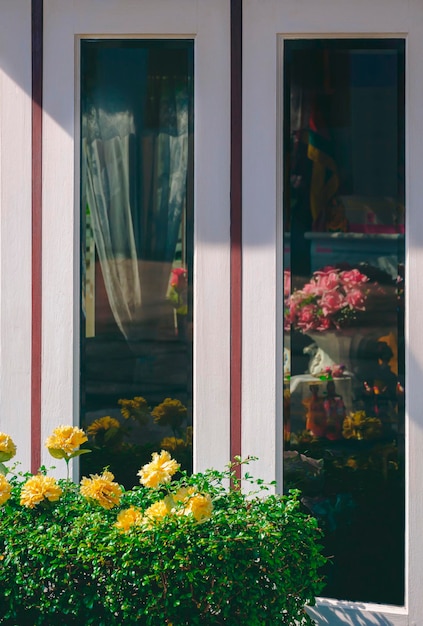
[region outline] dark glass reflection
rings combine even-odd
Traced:
[[[192,464],[192,358],[193,176],[193,41],[177,40],[84,40],[81,44],[81,243],[81,424],[87,431],[92,452],[81,457],[81,474],[97,472],[107,465],[121,483],[131,486],[138,481],[136,474],[140,467],[151,460],[151,453],[165,448],[189,471]]]
[[[285,42],[284,90],[284,488],[301,488],[303,507],[317,517],[325,533],[325,551],[333,560],[326,573],[325,597],[400,605],[404,604],[404,409],[405,405],[404,312],[404,219],[405,208],[404,117],[404,40],[298,40]]]

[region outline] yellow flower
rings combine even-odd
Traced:
[[[76,451],[81,444],[87,441],[87,437],[83,430],[77,427],[69,426],[60,426],[55,428],[52,434],[46,440],[45,445],[48,449],[51,455],[55,458],[70,458],[72,454]]]
[[[0,462],[9,461],[16,453],[16,446],[10,436],[4,433],[0,432]]]
[[[170,451],[174,451],[181,448],[185,448],[185,441],[182,439],[170,436],[171,437],[164,437],[160,445],[164,449]]]
[[[349,439],[354,437],[355,433],[352,419],[350,417],[346,417],[343,422],[343,429],[342,434],[344,438]]]
[[[382,423],[380,419],[375,417],[367,417],[365,411],[356,411],[355,413],[351,413],[350,416],[345,418],[343,424],[343,437],[347,439],[354,438],[359,440],[366,439],[371,439],[378,438],[382,432]]]
[[[62,489],[57,483],[54,477],[51,477],[40,474],[30,477],[23,487],[21,493],[20,504],[29,508],[33,508],[45,499],[51,502],[57,501],[60,497],[62,493]]]
[[[203,522],[210,518],[213,508],[210,494],[202,495],[204,494],[195,494],[189,498],[185,507],[184,512],[186,514],[192,514],[197,522]]]
[[[100,431],[106,431],[112,428],[116,428],[116,429],[120,428],[120,424],[118,420],[109,416],[105,416],[97,419],[88,426],[87,431],[87,436],[93,436],[97,435]]]
[[[153,417],[155,422],[163,426],[170,426],[174,428],[179,428],[187,415],[187,408],[177,399],[166,398],[162,403],[158,405],[152,410],[151,414]]]
[[[196,493],[194,487],[183,487],[173,494],[169,494],[163,499],[169,511],[170,512],[179,515],[185,514],[185,510],[184,508],[190,497]]]
[[[165,499],[151,505],[151,506],[146,509],[144,516],[144,520],[149,526],[155,522],[160,521],[170,513],[169,504]]]
[[[10,484],[5,477],[1,473],[0,476],[0,505],[3,505],[10,497],[11,490],[11,486]]]
[[[357,427],[360,427],[365,420],[366,418],[366,414],[364,410],[360,410],[353,413],[351,413],[351,417],[353,425]]]
[[[192,496],[195,492],[195,491],[194,487],[181,487],[176,493],[172,495],[172,498],[176,503],[181,502],[186,502],[190,496]]]
[[[119,399],[117,403],[121,405],[121,413],[124,418],[127,419],[131,418],[137,421],[142,425],[146,423],[148,419],[149,415],[149,409],[147,401],[143,397],[137,396],[132,399]]]
[[[101,475],[91,475],[91,478],[84,477],[81,481],[80,485],[80,490],[82,495],[89,500],[95,501],[106,509],[110,509],[119,504],[122,493],[121,487],[115,482],[113,482],[114,476],[111,472],[106,471]]]
[[[185,431],[184,439],[173,436],[166,437],[162,440],[161,444],[161,448],[167,450],[172,451],[183,450],[193,445],[193,430],[192,426],[188,426]]]
[[[171,477],[177,472],[180,466],[174,459],[172,459],[168,451],[162,450],[159,455],[158,453],[153,453],[151,462],[143,466],[137,475],[140,476],[140,483],[147,487],[155,488],[161,484],[170,482]]]
[[[137,525],[141,523],[142,519],[142,515],[140,511],[136,508],[131,506],[127,509],[123,510],[118,514],[117,518],[117,522],[115,523],[115,527],[124,532],[127,532],[133,525]]]

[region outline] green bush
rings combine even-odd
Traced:
[[[30,475],[13,475],[8,481],[0,476],[0,623],[18,626],[50,625],[58,620],[65,624],[181,626],[312,624],[302,607],[312,604],[322,585],[319,570],[324,561],[319,543],[320,532],[315,519],[301,512],[297,491],[285,496],[271,495],[261,480],[254,481],[247,472],[243,477],[250,492],[241,491],[232,465],[225,472],[208,471],[190,476],[182,473],[177,481],[169,479],[179,469],[168,453],[162,452],[140,471],[142,485],[126,491],[114,482],[110,472],[82,480],[80,487],[68,480],[53,481],[44,470],[35,479]]]

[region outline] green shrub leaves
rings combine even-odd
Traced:
[[[107,626],[122,625],[171,626],[243,626],[311,624],[303,608],[306,603],[312,604],[321,587],[319,569],[324,562],[319,543],[320,532],[315,519],[302,512],[298,492],[280,496],[268,493],[262,481],[254,481],[247,473],[245,483],[249,489],[248,496],[240,488],[231,466],[226,472],[210,471],[192,476],[183,475],[179,480],[151,489],[141,486],[123,492],[119,505],[109,510],[83,498],[77,485],[67,480],[58,481],[63,493],[59,500],[31,509],[20,505],[22,480],[15,476],[10,479],[12,495],[0,508],[0,624],[26,626],[49,626],[58,620],[65,624]],[[131,508],[144,514],[153,504],[167,501],[173,513],[123,527],[116,526],[117,515]],[[195,518],[190,510],[190,494],[200,494],[213,504],[211,516]],[[188,494],[183,501],[181,493]]]

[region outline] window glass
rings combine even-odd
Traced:
[[[193,42],[189,40],[82,40],[81,45],[81,382],[80,388],[81,424],[87,431],[91,453],[81,456],[81,473],[86,474],[107,466],[126,487],[136,484],[138,468],[151,460],[151,453],[165,448],[189,471],[192,464],[192,362],[193,174]]]
[[[404,306],[405,142],[404,137],[404,40],[395,39],[286,40],[284,53],[284,489],[301,488],[303,507],[317,517],[324,532],[325,553],[332,558],[326,572],[326,587],[322,595],[339,599],[402,605],[404,601],[404,409],[405,405]]]

